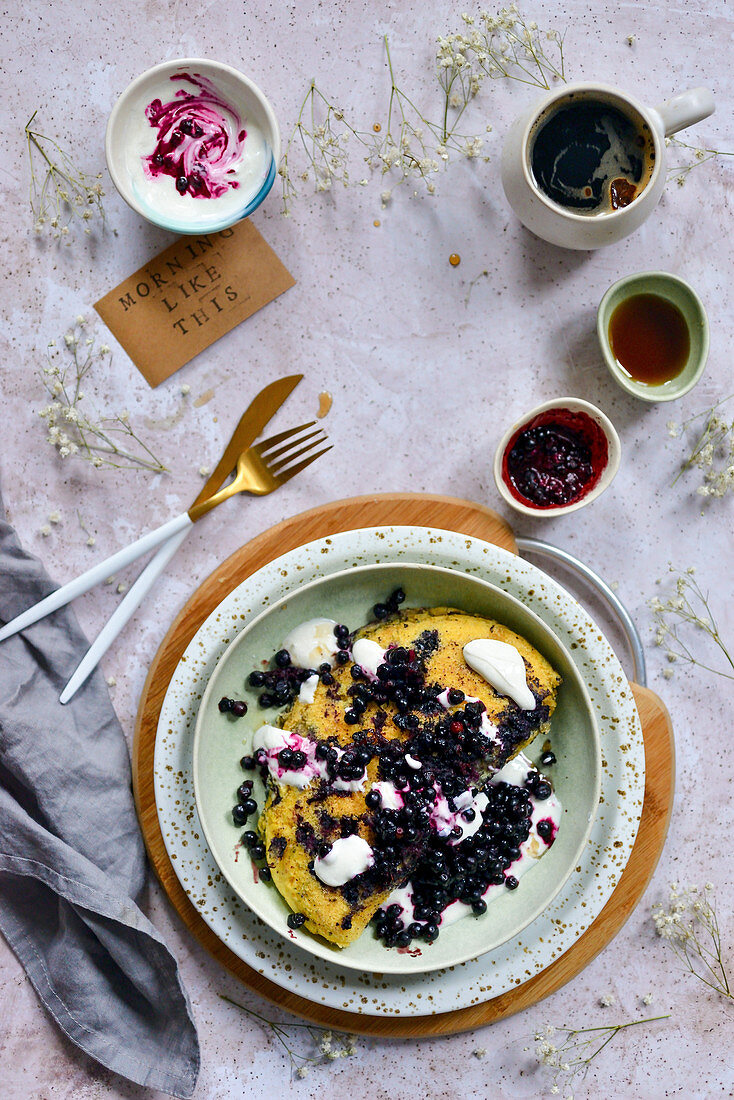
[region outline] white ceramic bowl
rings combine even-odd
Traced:
[[[197,813],[211,853],[234,893],[277,933],[313,955],[361,972],[407,974],[424,973],[475,958],[518,934],[548,906],[579,863],[592,827],[599,799],[601,764],[599,733],[588,691],[568,651],[537,615],[512,596],[489,583],[452,570],[430,565],[384,563],[357,567],[323,577],[301,587],[251,620],[229,645],[211,677],[199,707],[193,749],[193,774]],[[239,842],[243,829],[234,827],[230,813],[243,775],[238,759],[250,751],[252,734],[264,721],[273,721],[273,712],[258,711],[256,690],[244,689],[248,673],[281,647],[284,636],[298,623],[323,614],[355,627],[369,620],[372,606],[398,585],[406,590],[406,606],[452,606],[501,621],[533,643],[564,677],[551,723],[551,740],[558,761],[551,774],[564,811],[555,845],[522,880],[516,892],[503,891],[491,901],[485,918],[468,917],[445,929],[433,945],[422,945],[418,956],[384,948],[369,927],[356,942],[341,951],[303,930],[291,932],[285,924],[289,909],[271,883],[255,882],[249,858]],[[250,704],[247,716],[234,722],[216,706],[221,696],[245,698]],[[265,798],[261,782],[256,778],[253,794],[261,807]],[[532,760],[539,758],[540,743],[526,750]]]
[[[152,223],[176,233],[189,234],[217,232],[232,225],[255,210],[273,187],[280,155],[280,136],[278,124],[270,103],[260,89],[247,77],[229,65],[204,59],[180,58],[156,66],[137,77],[124,91],[113,108],[106,129],[105,149],[108,168],[115,187],[131,208]],[[180,74],[189,74],[209,82],[245,130],[250,126],[253,155],[252,173],[246,185],[230,189],[223,198],[194,198],[190,195],[179,196],[173,178],[167,175],[150,182],[142,170],[142,155],[153,153],[156,143],[155,129],[146,125],[145,110],[154,99],[172,100],[177,90],[193,86],[173,78]]]
[[[621,444],[615,428],[603,412],[591,403],[573,397],[559,397],[536,406],[513,424],[503,436],[495,452],[494,465],[494,476],[497,487],[505,502],[522,514],[534,518],[555,517],[573,512],[592,502],[610,485],[618,470],[621,457]],[[565,505],[537,507],[526,504],[511,492],[503,467],[504,456],[515,435],[539,416],[555,409],[586,415],[597,425],[605,437],[607,445],[607,458],[600,477],[596,484],[577,501]]]

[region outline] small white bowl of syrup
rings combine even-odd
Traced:
[[[705,367],[709,345],[709,328],[704,306],[693,288],[681,278],[661,271],[652,271],[627,276],[611,286],[602,299],[597,312],[597,332],[604,360],[615,381],[628,393],[646,402],[670,401],[681,397],[697,383]]]
[[[621,445],[615,428],[603,412],[591,403],[573,397],[561,397],[542,404],[529,411],[505,433],[495,452],[494,475],[497,487],[505,502],[517,511],[529,517],[555,517],[573,512],[595,500],[611,483],[620,465]]]

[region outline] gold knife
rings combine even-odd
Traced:
[[[258,393],[242,416],[215,469],[199,494],[192,503],[189,510],[204,501],[220,488],[224,481],[235,469],[239,454],[252,444],[266,425],[302,379],[303,375],[299,374],[285,377],[270,384]]]

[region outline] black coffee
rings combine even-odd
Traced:
[[[649,181],[654,161],[654,148],[648,127],[608,102],[586,98],[563,105],[538,124],[530,153],[532,173],[538,188],[549,198],[562,207],[580,214],[594,215],[609,212],[628,205],[640,194]]]

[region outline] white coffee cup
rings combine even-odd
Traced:
[[[692,89],[676,96],[656,108],[647,107],[627,93],[602,83],[577,82],[552,90],[515,120],[508,133],[503,149],[501,171],[502,184],[508,201],[521,222],[537,236],[549,242],[569,249],[588,250],[619,241],[639,227],[657,205],[665,185],[665,138],[709,116],[714,110],[713,94],[705,88]],[[647,183],[629,205],[591,215],[579,213],[560,205],[544,194],[535,181],[531,166],[531,143],[538,130],[537,124],[544,116],[548,118],[567,101],[577,101],[599,99],[639,122],[649,131],[654,147],[652,167]]]

